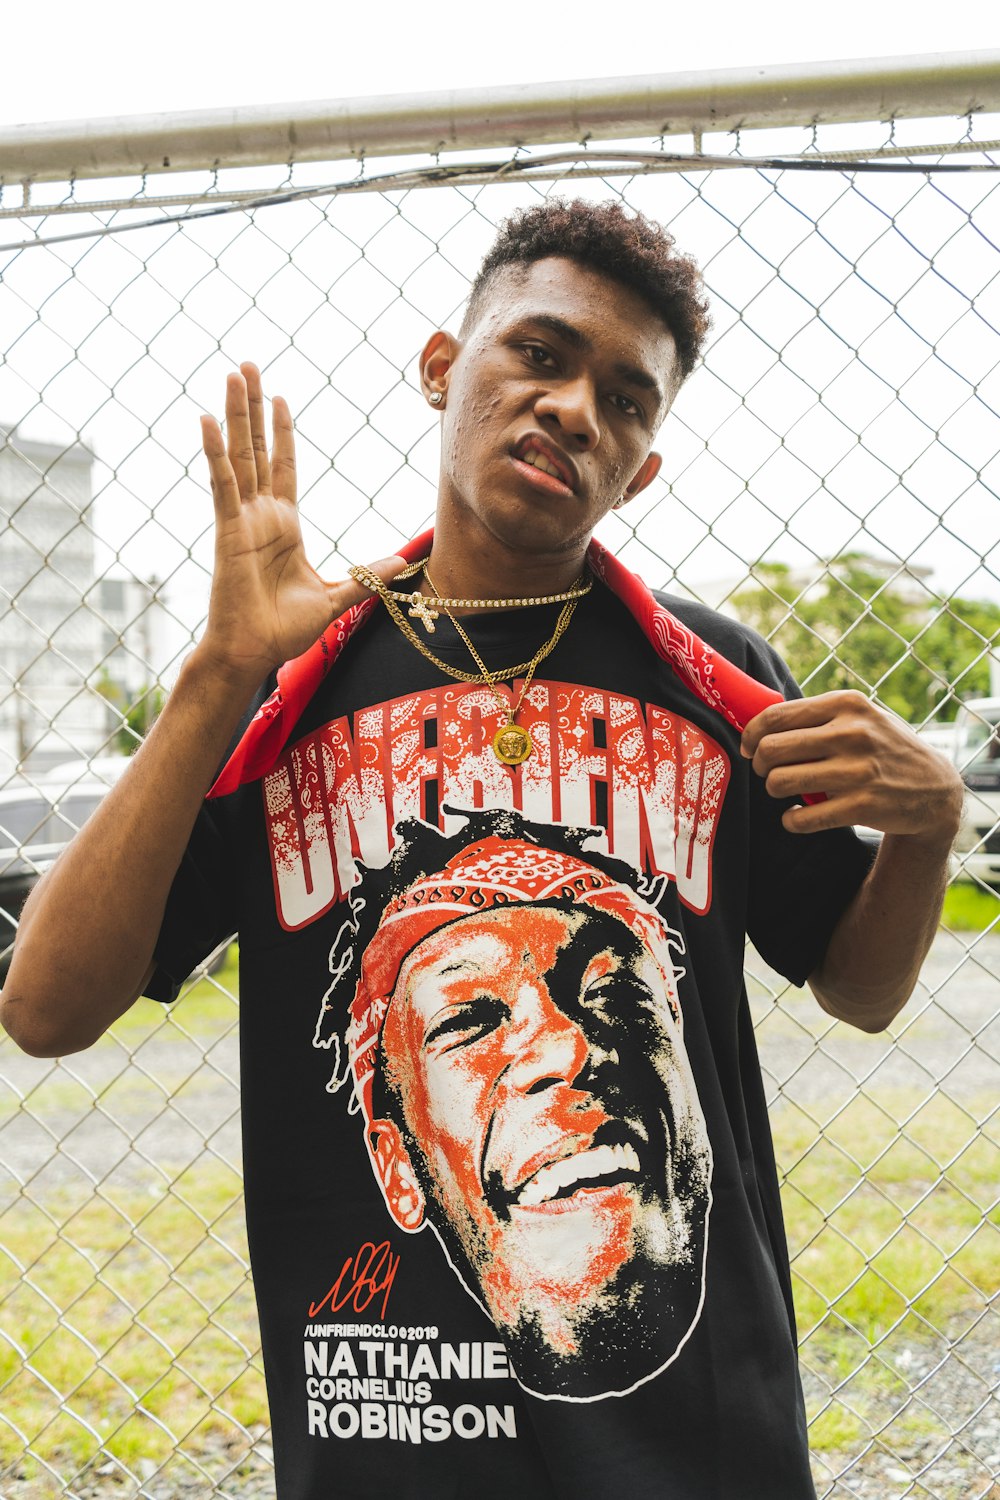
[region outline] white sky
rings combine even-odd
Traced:
[[[641,533],[603,536],[653,584],[663,583],[667,559],[686,583],[741,576],[748,560],[775,555],[799,565],[856,545],[933,569],[936,587],[995,597],[1000,586],[1000,506],[996,503],[998,343],[997,194],[982,177],[943,179],[948,197],[914,179],[869,179],[848,195],[832,175],[798,174],[776,195],[753,173],[720,173],[706,179],[697,202],[679,178],[642,178],[629,186],[629,203],[667,221],[710,273],[716,341],[663,433],[670,504],[654,491]],[[309,555],[322,567],[334,544],[349,558],[381,556],[432,512],[437,427],[412,387],[413,354],[437,319],[451,317],[470,275],[488,244],[488,225],[448,188],[408,196],[404,219],[369,239],[387,211],[374,194],[340,200],[322,234],[302,239],[319,214],[307,204],[263,211],[252,234],[234,219],[206,220],[175,237],[158,229],[15,257],[0,280],[0,423],[47,442],[83,435],[98,456],[100,563],[167,577],[171,607],[191,625],[203,616],[212,548],[196,414],[219,409],[225,371],[239,358],[256,358],[295,411]],[[940,3],[890,1],[840,0],[836,8],[787,0],[672,6],[664,0],[487,9],[470,0],[344,4],[245,0],[237,7],[187,0],[146,8],[111,0],[87,8],[64,0],[23,0],[5,16],[1,124],[783,63],[1000,49],[1000,6],[993,0],[956,0],[943,22]],[[337,280],[363,240],[369,279],[382,270],[408,297],[382,321],[378,287]],[[332,307],[370,328],[369,367],[339,366],[338,327]],[[445,240],[447,259],[419,271],[431,241]],[[517,187],[484,191],[506,196],[495,217],[515,206]],[[961,210],[989,196],[973,225]],[[379,381],[388,369],[392,393],[383,406]],[[825,231],[800,245],[816,215]],[[367,526],[397,526],[392,535],[368,535]],[[800,150],[796,140],[758,149]],[[292,267],[275,247],[296,248]]]
[[[3,30],[4,61],[0,123],[25,122],[493,85],[820,60],[907,55],[1000,47],[1000,9],[993,0],[959,0],[943,9],[939,1],[839,0],[834,7],[816,0],[689,0],[686,6],[664,0],[632,0],[627,6],[599,0],[553,5],[479,4],[474,0],[384,0],[363,5],[311,0],[242,0],[236,5],[203,0],[173,0],[144,7],[131,0],[98,0],[88,7],[75,0],[20,0],[5,7]]]

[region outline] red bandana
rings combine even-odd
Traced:
[[[656,601],[647,586],[600,543],[592,539],[586,556],[589,567],[630,610],[659,656],[667,660],[688,688],[740,732],[759,712],[782,699],[781,693],[757,681],[720,655]],[[258,711],[207,796],[223,796],[266,774],[275,764],[304,709],[349,640],[380,601],[374,594],[339,616],[307,652],[278,668],[276,689]],[[428,555],[434,532],[429,530],[399,550],[408,563]]]
[[[624,922],[642,942],[660,969],[670,1017],[679,1028],[683,1023],[675,989],[678,972],[669,949],[676,946],[654,907],[580,857],[564,854],[520,840],[491,836],[471,843],[440,870],[417,880],[387,905],[377,932],[364,951],[359,977],[350,1009],[348,1052],[356,1093],[367,1121],[372,1120],[372,1084],[383,1025],[403,963],[425,938],[444,925],[497,908],[509,909],[519,903],[541,903],[570,899],[579,907],[605,912]],[[332,1007],[325,1006],[313,1045],[329,1046],[329,1025],[324,1023]]]

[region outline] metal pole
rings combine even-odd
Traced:
[[[438,151],[634,138],[918,116],[959,116],[982,111],[1000,111],[1000,50],[897,58],[773,66],[440,92],[0,127],[0,181],[23,183],[324,160],[434,153]]]

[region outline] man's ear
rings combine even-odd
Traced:
[[[447,389],[451,371],[462,346],[454,336],[444,331],[437,331],[429,339],[422,352],[419,364],[421,386],[426,399],[439,409],[443,409],[447,396]]]
[[[622,495],[614,505],[614,509],[619,509],[649,485],[659,472],[662,465],[662,458],[660,454],[655,452],[650,452],[640,468],[627,485]]]
[[[424,1196],[416,1180],[407,1150],[398,1127],[390,1120],[378,1119],[371,1122],[367,1131],[367,1138],[374,1169],[391,1215],[401,1229],[412,1232],[420,1228],[424,1220],[425,1208]]]

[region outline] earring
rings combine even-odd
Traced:
[[[443,393],[439,391],[430,392],[429,399],[428,397],[430,403],[436,406],[441,404],[443,400]]]

